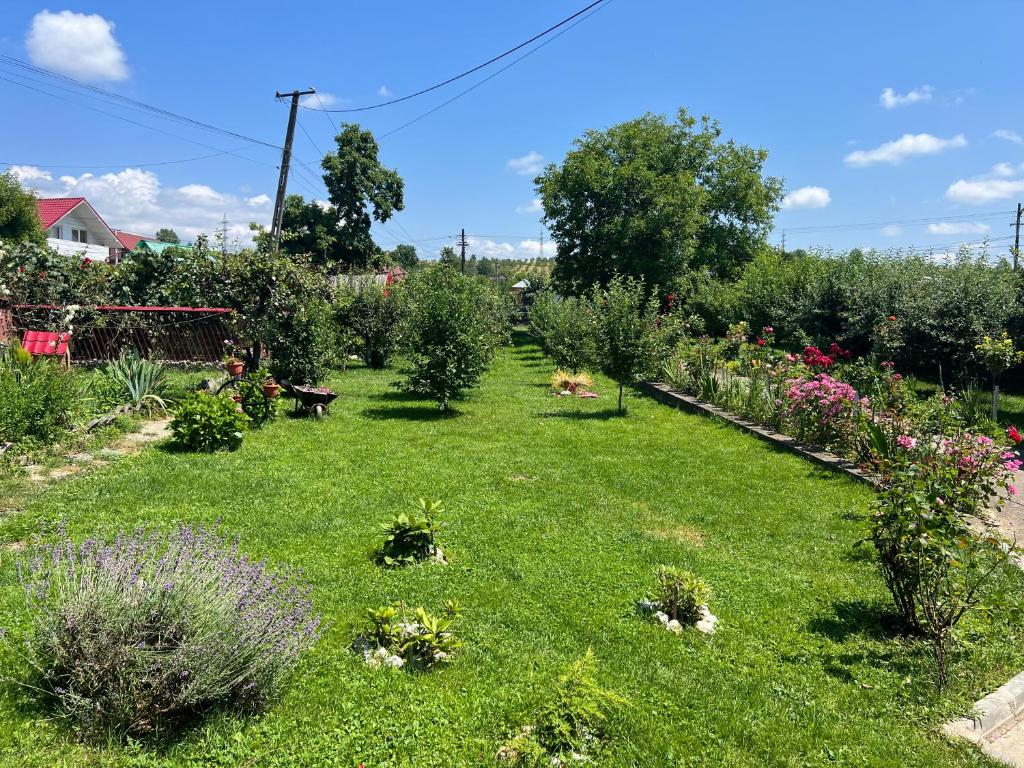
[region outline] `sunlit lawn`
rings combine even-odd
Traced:
[[[600,400],[553,399],[545,386],[552,367],[525,338],[518,338],[475,392],[449,418],[391,388],[396,372],[354,368],[331,382],[342,394],[323,423],[286,418],[249,437],[240,452],[210,457],[153,450],[49,491],[0,524],[3,541],[18,541],[65,517],[76,534],[187,522],[220,523],[227,533],[240,533],[248,553],[304,568],[331,629],[302,666],[285,698],[258,720],[212,720],[160,752],[83,746],[10,688],[0,703],[0,757],[10,766],[148,765],[301,766],[491,766],[499,742],[527,722],[565,664],[593,647],[602,683],[631,701],[610,720],[608,766],[992,766],[967,746],[947,743],[936,726],[1024,667],[1019,631],[999,623],[973,624],[947,696],[935,697],[926,650],[890,634],[885,590],[865,550],[854,549],[871,492],[715,422],[677,412],[637,394],[628,398],[629,416],[615,417],[613,384],[599,377]],[[451,666],[425,675],[372,671],[349,648],[368,608],[399,599],[437,609],[449,598],[462,602],[465,649]],[[680,564],[706,577],[716,593],[711,608],[722,620],[713,639],[691,631],[678,638],[636,617],[632,604],[651,588],[657,563]],[[448,509],[441,542],[452,564],[384,572],[371,559],[383,519],[421,496],[443,499]],[[0,566],[2,624],[24,623],[9,552]]]

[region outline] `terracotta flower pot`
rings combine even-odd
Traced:
[[[229,375],[233,377],[240,376],[244,371],[244,363],[240,361],[238,362],[230,362],[226,364],[226,369]]]
[[[281,387],[278,383],[263,383],[263,393],[266,398],[271,399],[278,397],[280,393]]]

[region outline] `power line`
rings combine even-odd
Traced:
[[[0,161],[0,165],[15,166],[13,165],[30,166],[40,168],[71,169],[109,169],[133,167],[137,168],[169,165],[199,161],[230,154],[239,150],[234,150],[227,150],[195,157],[173,160],[138,163],[100,164],[90,164],[86,165],[80,164],[42,163]]]
[[[10,56],[0,54],[0,60],[10,65],[51,78],[71,83],[80,88],[111,99],[122,102],[164,118],[205,130],[211,131],[280,151],[281,146],[226,129],[125,96],[28,63]]]
[[[378,141],[386,138],[414,124],[447,106],[488,82],[563,35],[588,18],[592,15],[613,2],[615,0],[603,0],[605,4],[593,10],[554,36],[546,40],[500,69],[444,102],[394,129],[379,136]]]
[[[318,111],[337,113],[350,113],[367,111],[377,109],[410,100],[443,87],[466,77],[526,47],[584,14],[607,0],[596,0],[587,6],[524,42],[472,68],[441,82],[420,90],[414,93],[376,104],[359,107],[329,110],[322,109]],[[305,109],[315,109],[306,105]]]
[[[128,117],[104,110],[89,104],[57,94],[43,88],[14,80],[0,75],[0,80],[29,90],[34,92],[43,94],[113,118],[152,131],[221,153],[226,154],[255,163],[275,167],[273,164],[265,162],[240,154],[232,150],[224,150],[218,147],[193,139],[188,138],[146,123],[139,122]]]
[[[1012,216],[1014,212],[1002,211],[995,212],[954,215],[950,216],[900,220],[892,220],[871,222],[808,226],[802,227],[785,227],[785,231],[791,233],[827,231],[835,231],[878,228],[886,226],[906,226],[920,224],[951,222],[963,222],[977,220],[991,219],[1004,216]]]

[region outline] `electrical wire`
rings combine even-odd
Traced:
[[[280,145],[254,138],[202,121],[128,97],[41,67],[36,66],[7,55],[0,54],[0,60],[10,65],[48,77],[70,83],[78,87],[109,99],[115,100],[164,118],[205,130],[210,131],[276,150],[282,149]]]
[[[604,4],[594,9],[595,3],[588,7],[593,9],[562,31],[528,51],[505,66],[444,102],[422,114],[388,132],[379,136],[378,140],[385,139],[431,115],[483,85],[509,69],[531,55],[557,39],[594,14],[611,4],[614,0],[603,0]]]
[[[227,150],[195,157],[173,160],[136,163],[101,164],[91,164],[87,165],[75,164],[45,163],[0,161],[0,165],[15,166],[13,165],[28,166],[40,168],[69,169],[105,169],[136,168],[162,166],[199,161],[230,154],[239,150]],[[244,149],[244,146],[237,149]]]
[[[870,229],[888,226],[906,226],[920,224],[951,222],[963,222],[990,219],[1005,216],[1014,216],[1016,211],[997,211],[993,212],[955,215],[943,217],[936,217],[912,219],[826,225],[821,225],[798,227],[776,227],[788,233],[839,231],[861,229]]]
[[[410,94],[367,106],[328,110],[322,108],[318,110],[333,113],[351,113],[369,111],[404,102],[439,89],[466,77],[491,65],[526,47],[595,8],[609,0],[596,0],[585,7],[526,41],[472,68],[438,83]],[[305,105],[306,109],[317,109]]]

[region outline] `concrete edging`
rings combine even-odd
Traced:
[[[787,450],[824,467],[874,487],[878,485],[877,478],[844,458],[816,446],[801,443],[792,437],[756,423],[739,417],[730,412],[700,400],[695,397],[677,392],[669,385],[661,382],[643,381],[641,387],[661,402],[700,415],[710,416],[726,422],[759,439]]]
[[[992,733],[1024,712],[1024,672],[1021,672],[995,691],[975,703],[974,709],[977,714],[947,723],[943,727],[943,731],[951,736],[967,739],[976,743],[981,743]]]

